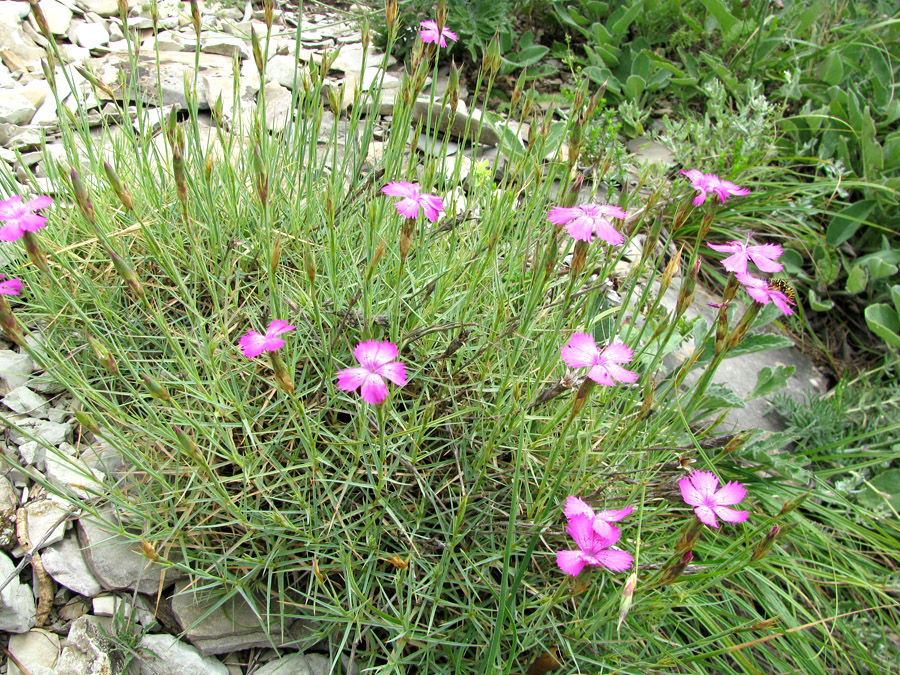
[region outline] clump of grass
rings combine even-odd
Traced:
[[[41,241],[50,265],[46,273],[14,254],[26,292],[14,310],[26,332],[40,330],[41,342],[25,344],[40,364],[78,398],[82,443],[100,437],[123,455],[128,471],[95,500],[79,500],[96,518],[104,500],[115,505],[125,524],[114,527],[218,597],[240,595],[266,617],[313,619],[333,645],[381,672],[520,672],[547,652],[570,670],[692,670],[742,672],[751,665],[767,672],[878,672],[882,657],[864,650],[864,628],[843,618],[865,614],[896,631],[887,562],[875,551],[898,548],[896,526],[874,520],[841,499],[823,477],[810,487],[762,476],[742,449],[746,437],[718,436],[711,422],[730,400],[706,390],[715,367],[732,352],[773,346],[744,331],[764,320],[726,315],[722,326],[695,326],[696,356],[666,375],[660,370],[697,283],[698,246],[682,263],[667,256],[672,221],[688,217],[692,195],[685,185],[671,203],[660,198],[667,186],[653,185],[648,200],[623,192],[616,204],[634,216],[619,224],[627,245],[575,242],[546,221],[551,207],[574,205],[579,186],[598,198],[603,173],[576,176],[579,147],[570,143],[568,160],[555,142],[590,117],[591,98],[576,92],[565,133],[551,134],[550,117],[530,116],[530,95],[516,97],[510,115],[531,122],[531,142],[456,190],[465,166],[461,157],[416,155],[420,132],[433,144],[443,133],[422,122],[410,135],[411,107],[437,59],[420,44],[397,97],[391,132],[374,163],[369,156],[380,89],[355,93],[349,113],[319,142],[328,99],[337,118],[340,105],[324,88],[325,63],[299,74],[293,115],[283,129],[267,129],[261,108],[205,142],[194,95],[185,114],[168,116],[161,141],[151,142],[148,109],[138,105],[139,125],[104,130],[110,145],[90,144],[84,116],[64,124],[68,164],[46,166],[58,193]],[[567,495],[579,495],[599,508],[636,508],[618,546],[635,555],[634,578],[590,568],[573,580],[556,568],[556,551],[573,547],[563,528],[562,505]],[[747,485],[750,521],[701,533],[677,489],[689,466]],[[336,387],[337,371],[357,365],[351,350],[366,339],[396,343],[409,381],[375,407]],[[562,363],[559,351],[574,332],[587,332],[602,346],[619,339],[634,350],[634,384],[598,388]],[[409,181],[444,197],[444,218],[406,221],[379,189],[389,181]],[[243,357],[237,343],[249,331],[262,332],[276,318],[295,326],[278,352],[282,365]],[[689,270],[675,312],[664,312],[660,298],[679,269]],[[474,100],[487,98],[499,63],[488,59],[477,78]],[[696,243],[703,242],[715,212],[699,210]],[[693,389],[679,386],[693,367],[707,369]],[[852,636],[838,644],[833,629],[847,626]],[[8,191],[15,185],[8,171],[0,179]]]

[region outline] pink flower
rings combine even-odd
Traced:
[[[382,192],[388,196],[403,197],[396,205],[397,210],[400,215],[411,219],[417,217],[420,205],[422,207],[426,218],[435,223],[443,213],[442,199],[438,196],[433,194],[421,194],[419,185],[403,181],[389,183],[382,188]]]
[[[16,195],[7,200],[0,201],[0,220],[5,221],[0,230],[0,241],[13,241],[22,237],[25,232],[33,232],[45,227],[47,217],[34,213],[34,211],[49,207],[53,202],[49,196],[39,196],[27,202],[22,203],[22,197]]]
[[[0,294],[5,295],[17,295],[21,292],[23,285],[22,281],[16,278],[0,281]],[[1,274],[0,278],[2,278]]]
[[[598,349],[594,339],[591,335],[584,333],[575,333],[561,350],[562,357],[568,366],[575,368],[587,367],[591,368],[587,376],[599,384],[606,386],[614,386],[616,382],[629,383],[635,382],[638,378],[638,374],[623,368],[617,364],[632,362],[634,352],[621,342],[613,342],[602,350]]]
[[[741,188],[732,182],[720,179],[716,174],[705,174],[696,169],[692,169],[687,171],[682,170],[681,173],[687,176],[691,182],[691,186],[699,192],[693,201],[694,206],[702,205],[706,201],[707,193],[711,192],[717,195],[723,205],[729,196],[742,196],[751,193],[748,189]]]
[[[634,558],[628,552],[607,549],[618,542],[621,535],[618,529],[609,524],[591,517],[585,513],[577,513],[568,519],[567,531],[573,538],[579,549],[557,551],[557,564],[562,571],[576,577],[586,565],[602,566],[614,571],[622,571],[631,567]],[[606,526],[597,528],[598,522]]]
[[[797,304],[781,290],[775,286],[764,280],[756,278],[748,274],[743,274],[737,273],[736,277],[739,282],[743,284],[749,295],[756,301],[762,304],[767,304],[770,300],[787,316],[794,314],[789,305]]]
[[[592,520],[601,522],[607,524],[619,521],[630,515],[633,511],[633,507],[629,507],[619,510],[605,510],[595,513],[591,507],[583,500],[574,496],[569,496],[566,501],[564,512],[567,518],[571,518],[577,515],[581,514],[589,516]],[[595,529],[598,527],[603,529],[602,525],[596,524]]]
[[[748,245],[738,241],[733,241],[723,245],[708,244],[714,251],[731,253],[731,255],[721,261],[727,271],[742,274],[747,274],[748,261],[752,261],[760,271],[771,273],[780,272],[784,266],[774,260],[783,254],[782,246],[775,244]]]
[[[438,28],[438,24],[432,20],[425,20],[420,23],[421,27],[420,36],[423,42],[439,44],[440,47],[447,47],[446,38],[455,41],[459,40],[457,34],[445,27],[441,29]]]
[[[746,490],[742,484],[735,482],[730,482],[717,490],[719,480],[712,472],[696,471],[689,476],[681,479],[679,485],[684,501],[689,505],[695,507],[694,511],[701,522],[714,528],[718,527],[716,516],[727,522],[737,523],[747,521],[749,512],[725,508],[738,503],[746,496]]]
[[[384,377],[400,387],[407,384],[405,365],[395,360],[398,354],[397,346],[390,342],[366,341],[357,345],[354,351],[354,355],[362,367],[341,370],[338,374],[338,387],[345,391],[352,391],[361,387],[361,397],[368,403],[377,405],[383,402],[387,396],[388,392]]]
[[[555,225],[561,225],[568,223],[565,229],[575,240],[590,242],[593,234],[612,245],[619,245],[625,241],[625,237],[612,226],[609,217],[623,219],[627,216],[625,211],[618,207],[610,205],[586,204],[574,207],[555,207],[549,212],[548,220]]]
[[[269,324],[265,335],[252,331],[242,337],[239,342],[243,355],[248,358],[252,358],[261,354],[265,351],[275,351],[284,346],[285,341],[278,336],[295,329],[296,327],[282,320],[274,320]]]

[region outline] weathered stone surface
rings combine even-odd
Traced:
[[[98,629],[99,618],[90,616],[82,616],[72,623],[63,649],[56,664],[56,675],[120,675],[124,672],[125,656],[123,652],[116,650],[115,644]]]
[[[159,585],[161,566],[138,553],[139,547],[120,535],[110,533],[88,518],[82,517],[78,523],[78,530],[80,546],[86,562],[93,575],[105,589],[112,590],[125,588],[138,590],[144,593],[156,593]],[[164,586],[168,586],[184,576],[182,572],[169,568],[165,573]],[[111,521],[116,520],[112,507],[108,506],[101,510],[102,516]]]
[[[659,142],[640,136],[633,139],[626,144],[626,149],[633,154],[640,163],[660,164],[664,166],[668,166],[674,163],[675,159],[674,154],[671,150]]]
[[[37,418],[46,418],[46,413],[49,406],[48,401],[25,386],[21,386],[14,389],[7,394],[2,400],[4,405],[15,412]]]
[[[30,357],[24,353],[19,353],[8,350],[0,350],[0,393],[5,394],[14,389],[27,383],[31,374],[34,369],[34,364]]]
[[[289,90],[276,83],[270,83],[265,86],[265,116],[267,127],[270,131],[277,131],[282,130],[294,111],[291,106],[292,100],[292,96]]]
[[[102,17],[118,16],[118,5],[117,0],[76,0],[76,5],[85,11],[95,13]],[[128,4],[130,6],[135,4],[134,0],[129,0]]]
[[[185,633],[185,637],[205,655],[226,653],[252,647],[262,648],[289,644],[293,647],[305,645],[311,646],[316,639],[311,629],[313,623],[302,620],[298,620],[282,628],[276,618],[263,629],[251,607],[238,595],[227,601],[210,614],[204,617],[217,599],[188,589],[186,584],[180,584],[172,600],[172,611]]]
[[[48,452],[46,459],[46,476],[51,483],[64,490],[71,490],[74,494],[83,499],[89,499],[99,497],[103,492],[103,474],[90,468],[83,460],[67,456],[62,453]]]
[[[60,424],[17,415],[10,417],[22,430],[28,432],[34,439],[28,437],[14,429],[9,429],[10,439],[16,445],[32,440],[36,440],[50,446],[57,446],[71,438],[72,428],[71,424]]]
[[[73,14],[69,8],[55,0],[39,0],[38,4],[45,18],[50,31],[55,35],[65,35],[69,28]]]
[[[47,546],[61,541],[68,525],[65,517],[69,509],[68,505],[53,497],[47,497],[40,499],[32,500],[25,504],[24,508],[27,518],[28,531],[30,540],[38,551]],[[12,553],[18,557],[24,554],[23,549],[19,548]]]
[[[269,662],[255,671],[255,675],[329,675],[336,670],[332,668],[332,661],[328,656],[317,653],[304,654],[296,653]],[[357,665],[346,657],[342,655],[340,672],[349,675],[357,675],[359,671]]]
[[[266,76],[267,80],[275,82],[280,85],[289,89],[293,89],[295,85],[295,73],[298,83],[303,75],[304,67],[297,65],[296,59],[292,56],[284,56],[276,55],[269,60],[266,66]]]
[[[147,635],[142,638],[140,647],[147,652],[142,654],[140,675],[228,675],[228,668],[214,657],[201,655],[195,648],[180,641],[167,633],[157,635]]]
[[[42,559],[45,570],[57,583],[83,596],[91,597],[101,592],[101,586],[88,567],[83,554],[76,534],[72,532],[57,543],[47,547],[42,553]]]
[[[35,625],[36,617],[36,608],[31,589],[26,585],[20,583],[18,577],[14,577],[10,583],[0,592],[0,631],[7,631],[13,633],[23,633],[29,630]],[[0,552],[0,582],[4,581],[15,571],[15,566],[9,557],[4,553]]]
[[[110,39],[109,33],[104,25],[99,23],[86,23],[77,27],[74,33],[75,42],[81,47],[85,49],[95,49],[107,44]]]
[[[16,662],[20,663],[30,675],[35,675],[43,670],[47,672],[53,672],[60,652],[60,641],[57,635],[48,631],[36,628],[24,633],[14,635],[10,637],[8,650],[16,660],[10,659],[8,665],[7,675],[23,675],[21,670],[17,667]]]
[[[36,110],[36,106],[25,97],[14,91],[4,91],[2,97],[0,97],[0,123],[5,123],[19,125],[25,125],[29,123],[33,116]]]
[[[420,98],[414,103],[412,112],[414,124],[429,119],[429,108],[431,108],[430,117],[430,124],[434,127],[458,138],[464,138],[473,143],[477,137],[479,142],[484,145],[496,146],[499,142],[499,136],[493,125],[488,121],[481,122],[482,114],[480,110],[474,109],[470,112],[462,101],[458,103],[456,113],[453,117],[451,122],[449,109],[443,108],[439,101],[435,101],[432,108],[430,99]],[[468,133],[465,132],[468,124]]]

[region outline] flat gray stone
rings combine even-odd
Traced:
[[[41,555],[45,570],[57,583],[83,596],[92,597],[100,593],[103,589],[91,572],[85,560],[76,534],[73,532],[60,541],[44,549]]]
[[[55,35],[65,35],[69,28],[73,15],[72,11],[66,6],[55,0],[38,0],[38,4],[45,18],[50,31]]]
[[[56,675],[122,675],[125,670],[125,655],[109,638],[105,637],[98,626],[102,622],[99,618],[91,616],[82,616],[72,623],[63,649],[56,664]]]
[[[674,153],[664,145],[656,141],[640,136],[633,139],[626,144],[626,149],[633,154],[639,163],[660,164],[666,167],[674,164],[675,160]]]
[[[288,89],[276,83],[270,83],[265,86],[265,116],[267,127],[271,131],[278,131],[282,130],[293,113],[292,102],[292,94]]]
[[[39,61],[47,56],[45,50],[29,37],[19,23],[0,21],[0,45],[3,45],[3,49],[8,50],[20,60],[23,65],[27,66]]]
[[[8,418],[15,422],[23,431],[29,433],[33,438],[27,436],[14,429],[9,430],[10,439],[13,443],[18,445],[28,441],[35,440],[49,446],[57,446],[66,441],[71,439],[72,429],[71,423],[60,424],[44,420],[16,415]]]
[[[463,138],[471,143],[476,141],[483,145],[497,146],[499,142],[499,134],[491,123],[486,120],[481,124],[482,112],[476,109],[469,111],[461,99],[458,104],[456,114],[450,120],[450,110],[442,107],[440,100],[435,100],[432,108],[430,99],[420,98],[414,103],[412,113],[413,125],[421,121],[426,122],[430,119],[431,126],[445,132],[457,138]],[[479,123],[481,127],[479,136]],[[468,131],[465,130],[468,123]]]
[[[140,675],[228,675],[229,671],[227,667],[214,657],[201,655],[195,648],[178,640],[174,636],[166,634],[146,635],[141,640],[140,646],[142,650]]]
[[[57,487],[70,490],[79,497],[86,500],[101,497],[104,491],[103,474],[93,469],[82,459],[70,457],[62,453],[48,452],[46,458],[46,467],[45,472],[49,481]]]
[[[118,16],[118,5],[117,0],[76,0],[76,5],[87,12],[92,12],[101,16],[101,17]],[[132,6],[138,4],[133,0],[129,0],[127,5]]]
[[[14,389],[7,394],[2,400],[3,404],[10,409],[17,413],[27,415],[39,419],[46,419],[49,406],[48,401],[38,394],[32,391],[27,386],[22,386]]]
[[[14,389],[27,383],[35,367],[33,362],[29,356],[25,353],[20,353],[9,350],[0,350],[0,393],[5,394]]]
[[[105,590],[113,590],[126,588],[149,594],[156,593],[159,587],[161,567],[158,562],[152,562],[138,552],[140,546],[119,535],[111,533],[89,519],[82,517],[78,523],[79,544],[86,562],[93,575]],[[166,570],[163,585],[165,587],[183,577],[183,572],[171,568]],[[100,510],[103,517],[111,521],[116,520],[112,507],[108,506]]]
[[[283,628],[276,618],[263,628],[253,610],[242,597],[237,595],[227,601],[207,616],[203,617],[218,600],[214,597],[187,589],[187,582],[179,585],[172,599],[172,612],[185,632],[185,637],[205,655],[226,653],[254,647],[263,648],[288,644],[294,647],[302,646],[311,647],[317,640],[313,630],[314,623],[303,620],[296,620]]]
[[[255,671],[255,675],[329,675],[334,671],[331,660],[328,656],[317,653],[296,653],[269,662]],[[359,671],[357,665],[346,657],[342,655],[340,672],[346,675],[357,675]]]
[[[27,585],[20,583],[17,575],[0,593],[0,631],[6,631],[12,633],[23,633],[34,627],[36,620],[36,608],[34,598],[31,590]],[[15,566],[10,558],[4,553],[0,552],[0,584],[13,574]]]
[[[95,49],[107,44],[110,39],[109,33],[104,25],[99,23],[86,23],[78,26],[74,32],[75,42],[81,47],[85,49]]]
[[[60,641],[58,635],[42,629],[36,628],[27,632],[11,636],[9,642],[9,651],[22,666],[27,669],[28,673],[34,675],[42,669],[52,672],[57,662],[60,651]],[[7,675],[24,675],[11,658],[8,663]]]
[[[35,105],[24,96],[14,91],[4,91],[3,95],[0,99],[0,123],[5,123],[19,125],[28,125],[37,109]]]
[[[63,539],[68,523],[64,518],[69,510],[68,505],[53,497],[46,497],[41,499],[30,501],[23,506],[26,513],[29,537],[36,549],[40,550]],[[18,546],[12,553],[17,557],[21,557],[25,552]]]

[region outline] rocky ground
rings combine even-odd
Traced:
[[[303,622],[261,629],[250,607],[236,601],[213,611],[187,587],[186,580],[162,571],[122,539],[105,531],[36,481],[2,461],[6,453],[42,476],[45,482],[88,498],[124,469],[121,459],[112,448],[90,435],[81,435],[72,413],[72,398],[40,372],[26,353],[0,341],[0,415],[29,431],[30,438],[7,427],[0,441],[0,636],[9,657],[0,672],[77,675],[123,672],[129,649],[135,657],[128,673],[314,674],[331,672],[327,644],[316,640],[315,625]],[[210,3],[203,8],[198,81],[199,108],[206,112],[221,96],[225,112],[232,109],[233,63],[241,63],[241,110],[252,110],[264,89],[268,128],[277,128],[289,116],[296,61],[305,62],[340,48],[329,75],[329,84],[350,92],[358,82],[365,89],[379,76],[380,55],[368,54],[365,68],[359,32],[344,14],[318,9],[302,18],[289,9],[278,10],[265,83],[260,82],[250,51],[250,29],[266,34],[262,11]],[[75,110],[80,100],[101,137],[102,124],[125,124],[115,103],[103,99],[76,71],[70,88],[58,64],[55,73],[60,93],[59,104],[52,94],[42,67],[50,46],[40,33],[28,2],[0,1],[0,161],[8,162],[21,182],[20,194],[53,193],[43,165],[42,144],[50,157],[65,157],[59,138],[59,105]],[[118,82],[117,71],[128,65],[128,49],[116,0],[38,0],[65,61],[85,67],[109,84]],[[159,32],[155,37],[149,8],[132,2],[127,26],[134,31],[142,63],[154,64],[157,48],[160,56],[160,83],[153,66],[139,86],[146,104],[157,105],[185,108],[184,75],[193,72],[197,41],[187,3],[159,1]],[[469,158],[494,156],[499,136],[490,124],[485,124],[480,147],[470,148],[459,138],[468,118],[481,116],[462,102],[445,142]],[[766,354],[763,365],[790,364],[799,366],[789,386],[798,395],[825,384],[807,359],[793,349]],[[727,361],[718,380],[752,388],[761,364],[751,356]],[[378,113],[382,130],[389,128],[393,95],[400,83],[400,67],[394,65],[384,75],[385,93]],[[733,417],[735,426],[775,428],[761,401]],[[147,631],[145,636],[129,645],[107,639],[130,620]],[[629,149],[650,161],[669,161],[668,151],[657,144],[637,143]],[[322,124],[325,132],[343,123],[338,111]],[[298,50],[293,31],[302,20],[302,40]],[[212,114],[201,112],[200,123],[213,128]],[[416,115],[428,115],[427,102],[418,104]],[[26,186],[29,170],[37,177],[37,186]],[[439,94],[447,84],[443,76],[434,85]],[[106,506],[106,518],[114,523],[117,515]],[[372,160],[377,161],[380,144],[374,143]],[[355,666],[344,656],[349,673]]]

